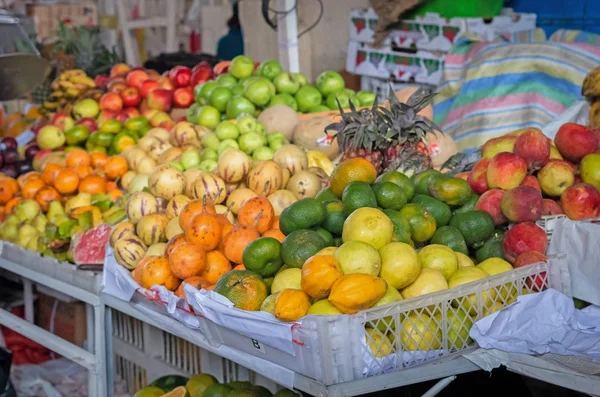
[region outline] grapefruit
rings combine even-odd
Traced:
[[[350,241],[341,245],[335,252],[335,256],[338,261],[343,272],[343,274],[362,273],[374,275],[378,275],[381,267],[381,260],[380,255],[376,249],[371,245],[361,241]]]
[[[379,254],[382,262],[381,267],[381,272],[380,276],[387,282],[389,286],[395,289],[403,288],[415,281],[421,270],[421,261],[414,248],[407,244],[400,242],[393,242],[386,245],[379,250]]]
[[[234,305],[238,309],[253,311],[258,311],[267,296],[267,287],[262,277],[248,270],[232,270],[221,277],[215,286],[214,291],[228,298]]]
[[[353,241],[361,241],[372,245],[375,249],[379,249],[392,241],[394,229],[392,221],[379,209],[371,208],[360,208],[350,214],[344,223],[342,238],[344,242]]]

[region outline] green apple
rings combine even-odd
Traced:
[[[246,115],[252,115],[256,112],[256,108],[252,102],[242,96],[232,97],[228,103],[226,109],[227,117],[230,119],[235,119],[241,116]]]
[[[239,141],[238,139],[239,145],[239,149],[246,153],[246,154],[251,155],[254,150],[258,148],[266,145],[267,141],[265,136],[255,132],[250,132],[240,136]]]
[[[299,73],[292,73],[293,76],[296,81],[298,81],[301,87],[305,85],[308,85],[308,81],[306,77],[303,74]]]
[[[259,78],[261,79],[249,80],[249,84],[245,84],[244,92],[243,93],[244,97],[253,103],[253,104],[261,107],[269,103],[271,96],[271,87],[272,83],[264,78]]]
[[[240,118],[239,118],[236,125],[241,135],[251,132],[254,132],[256,128],[257,120],[253,117],[255,116],[247,115]]]
[[[216,134],[211,132],[205,135],[201,138],[201,142],[202,144],[205,148],[209,148],[213,150],[218,150],[220,144],[220,140]]]
[[[293,96],[291,94],[285,93],[280,93],[282,94],[277,94],[271,97],[271,99],[269,103],[269,107],[277,105],[284,105],[289,107],[293,109],[293,110],[297,110],[297,103]]]
[[[258,160],[270,160],[273,158],[274,152],[271,148],[263,146],[256,149],[252,152],[252,158]]]
[[[86,98],[76,103],[73,108],[72,112],[74,116],[78,120],[82,118],[96,118],[100,112],[100,107],[98,103],[94,100],[90,98]]]
[[[280,63],[274,60],[268,60],[270,61],[265,61],[260,64],[257,70],[258,75],[266,78],[272,81],[276,76],[282,72],[282,67]]]
[[[220,85],[214,81],[208,81],[203,84],[194,86],[194,95],[196,103],[204,104],[208,103],[208,100],[212,91]]]
[[[254,131],[262,135],[266,135],[266,126],[264,123],[257,121],[256,124],[255,129]]]
[[[135,131],[140,131],[149,126],[149,122],[148,119],[142,116],[137,116],[139,117],[134,117],[126,120],[123,126],[127,129]]]
[[[273,140],[278,139],[284,139],[285,137],[284,133],[280,131],[272,131],[271,133],[267,134],[267,140],[269,143]]]
[[[326,103],[330,110],[338,110],[338,100],[340,106],[344,109],[349,108],[350,101],[356,107],[362,106],[359,98],[355,94],[351,94],[347,92],[342,91],[335,93],[329,94],[326,99]]]
[[[230,87],[231,92],[232,96],[234,96],[243,95],[244,87],[242,84],[238,83]]]
[[[198,125],[200,110],[204,106],[198,103],[193,103],[186,111],[186,120],[191,123]]]
[[[276,151],[282,146],[286,143],[285,142],[284,138],[277,138],[270,141],[269,142],[269,148],[274,151]]]
[[[327,71],[320,74],[317,78],[316,83],[317,87],[322,94],[324,96],[341,91],[345,87],[345,83],[342,77],[339,73],[332,71]]]
[[[182,164],[182,163],[176,161],[172,161],[167,164],[170,165],[176,168],[181,171],[184,171],[185,169],[185,168]]]
[[[215,160],[204,160],[199,164],[198,168],[203,171],[208,172],[212,172],[216,169],[217,165],[217,161]]]
[[[214,107],[220,112],[224,112],[228,103],[232,96],[231,90],[229,88],[222,86],[217,87],[211,92],[209,100],[210,104]]]
[[[232,121],[227,120],[223,121],[216,127],[215,132],[217,136],[220,140],[231,139],[236,139],[239,137],[240,133],[237,127]]]
[[[354,90],[347,88],[345,88],[340,91],[341,92],[347,93],[350,96],[356,95],[356,92]]]
[[[220,86],[226,87],[230,87],[236,84],[237,84],[237,79],[233,76],[229,74],[222,74],[224,75],[220,75],[215,81]]]
[[[280,73],[274,78],[273,82],[275,86],[278,93],[283,94],[287,94],[294,95],[299,89],[301,84],[299,80],[295,77],[293,73],[283,72],[285,73]]]
[[[358,91],[357,96],[360,101],[360,106],[369,106],[373,105],[376,99],[376,94],[373,92],[362,90],[364,91]]]
[[[201,156],[199,151],[192,149],[185,151],[181,156],[179,161],[186,170],[194,167],[200,164],[201,160]]]
[[[228,73],[229,73],[238,79],[244,77],[252,75],[254,68],[254,63],[252,59],[243,55],[234,57],[228,69]]]
[[[218,150],[217,149],[218,154],[220,154],[229,148],[233,148],[238,149],[240,148],[237,141],[233,139],[227,139],[220,142]]]
[[[314,113],[327,112],[331,110],[330,108],[324,105],[318,105],[309,109],[307,113]]]
[[[217,126],[219,124],[221,115],[218,109],[214,108],[216,107],[206,105],[201,108],[199,112],[198,119],[198,124],[207,128],[214,130]]]
[[[218,160],[218,153],[216,149],[214,149],[206,147],[207,148],[203,149],[200,153],[200,157],[201,161],[206,160]],[[217,144],[217,148],[218,150],[218,146]]]
[[[301,112],[306,112],[313,107],[321,104],[322,96],[320,92],[317,88],[310,86],[306,85],[301,87],[298,91],[295,96],[296,101],[298,105],[298,110]]]

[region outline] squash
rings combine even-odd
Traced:
[[[353,314],[371,307],[377,303],[385,294],[388,287],[386,282],[382,279],[372,275],[360,273],[355,273],[342,276],[333,285],[328,299],[337,309],[346,314]]]

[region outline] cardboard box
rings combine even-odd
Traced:
[[[348,46],[346,65],[346,69],[348,72],[360,75],[388,79],[392,78],[397,81],[406,82],[412,82],[436,85],[440,82],[442,74],[444,62],[444,55],[437,55],[427,51],[418,51],[415,53],[399,51],[395,51],[389,48],[378,49],[370,47],[368,44],[363,44],[351,41]]]
[[[55,42],[60,21],[67,22],[76,27],[83,26],[98,26],[98,18],[96,5],[92,2],[82,2],[75,4],[60,3],[51,5],[33,4],[28,4],[26,8],[28,16],[33,18],[37,40],[45,42]]]
[[[537,14],[526,13],[520,14],[514,12],[511,8],[503,9],[502,15],[490,19],[478,18],[455,18],[448,20],[435,13],[428,13],[422,17],[418,17],[414,20],[404,20],[399,22],[386,41],[385,46],[390,47],[392,43],[398,48],[413,48],[434,51],[449,51],[457,38],[468,32],[482,37],[491,42],[503,34],[530,31],[536,28]],[[374,10],[370,9],[354,9],[350,14],[350,40],[362,43],[372,43],[378,18]]]
[[[85,303],[79,301],[67,303],[43,293],[39,293],[36,314],[36,325],[37,325],[82,348],[87,336],[86,323],[86,310]]]

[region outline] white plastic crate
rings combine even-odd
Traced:
[[[361,90],[373,91],[377,96],[378,103],[382,104],[389,98],[390,86],[395,91],[410,87],[419,87],[433,90],[435,87],[427,84],[409,83],[399,82],[378,78],[363,76],[361,79]]]
[[[545,231],[548,238],[548,240],[550,240],[552,236],[556,223],[557,219],[561,219],[566,217],[566,215],[553,215],[549,216],[544,216],[536,222],[537,225]]]
[[[351,381],[400,370],[456,353],[474,346],[468,335],[469,326],[479,319],[515,301],[519,295],[537,292],[549,287],[564,291],[569,291],[568,278],[563,275],[566,266],[564,254],[549,258],[547,262],[534,264],[455,288],[364,311],[351,316],[306,316],[292,326],[293,353],[287,353],[271,346],[272,334],[269,324],[263,321],[262,329],[248,330],[248,325],[232,330],[210,321],[208,340],[227,345],[290,369],[328,385]],[[461,318],[458,322],[450,321],[458,310],[468,313],[469,319]],[[187,294],[196,312],[202,312],[202,306]],[[262,334],[249,338],[247,333]],[[248,312],[244,312],[244,318],[248,319]]]

